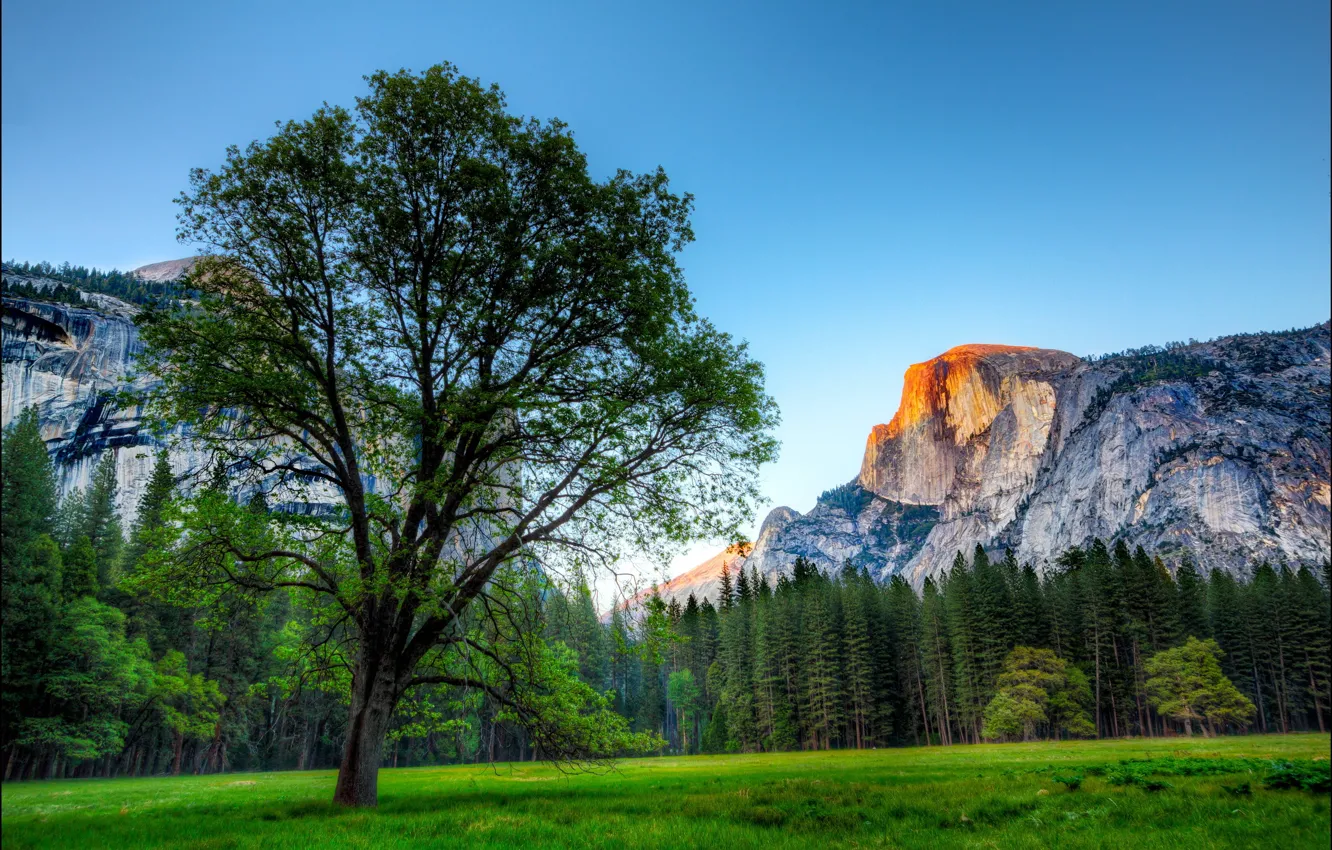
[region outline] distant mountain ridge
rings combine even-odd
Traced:
[[[852,482],[828,492],[806,515],[784,506],[770,512],[744,565],[771,580],[803,556],[827,571],[849,559],[881,580],[901,574],[917,587],[949,566],[958,551],[1012,548],[1020,559],[1045,570],[1067,548],[1119,537],[1171,560],[1189,552],[1206,567],[1244,573],[1259,559],[1317,562],[1328,555],[1332,516],[1329,510],[1330,401],[1329,323],[1295,331],[1234,335],[1203,343],[1154,347],[1091,361],[1060,351],[1021,346],[963,345],[907,369],[899,410],[889,423],[871,428],[859,474]],[[683,575],[670,582],[664,596],[702,595]]]

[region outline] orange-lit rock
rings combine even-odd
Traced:
[[[899,410],[890,422],[872,429],[856,483],[874,497],[857,500],[849,492],[821,501],[805,515],[780,507],[767,520],[746,565],[764,575],[784,573],[802,555],[829,572],[849,559],[881,580],[900,574],[917,587],[949,567],[958,552],[1010,549],[1042,571],[1070,547],[1119,538],[1175,563],[1186,551],[1205,568],[1243,572],[1262,559],[1317,564],[1327,555],[1332,468],[1329,403],[1329,323],[1301,330],[1239,335],[1169,349],[1176,366],[1153,378],[1159,348],[1089,362],[1054,349],[966,344],[908,369]]]
[[[1007,479],[1029,475],[1045,446],[1054,409],[1054,394],[1049,380],[1053,375],[1076,368],[1080,361],[1076,356],[1056,350],[1014,346],[970,344],[956,347],[935,358],[907,369],[899,411],[887,425],[874,426],[869,436],[859,478],[860,486],[888,500],[914,504],[944,505],[959,474],[987,472]],[[991,425],[1006,411],[1012,421],[1003,423],[1006,449],[1014,449],[996,469],[985,469]]]
[[[727,547],[699,565],[662,584],[655,586],[655,591],[666,601],[677,600],[683,605],[692,592],[700,603],[705,597],[716,603],[718,590],[720,586],[723,567],[729,570],[733,583],[738,572],[744,565],[753,548],[751,543],[739,543]],[[632,610],[652,596],[654,588],[647,588],[620,605],[621,609]]]

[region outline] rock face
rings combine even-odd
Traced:
[[[700,601],[706,598],[717,600],[724,566],[729,571],[733,579],[744,565],[752,549],[751,544],[737,544],[724,549],[701,564],[662,584],[639,592],[617,606],[623,610],[635,610],[656,591],[666,601],[677,600],[683,605],[691,593]]]
[[[1,423],[6,426],[24,407],[38,406],[43,436],[55,460],[62,494],[89,485],[92,472],[103,452],[112,451],[117,457],[118,503],[123,516],[132,516],[152,468],[152,453],[159,440],[143,432],[135,410],[118,410],[110,396],[123,388],[129,366],[142,349],[133,322],[134,306],[100,294],[85,307],[5,298],[0,344],[3,349]],[[185,472],[191,459],[180,457],[178,471]]]
[[[0,376],[0,426],[7,426],[25,407],[37,405],[44,438],[57,468],[61,496],[89,485],[93,471],[107,451],[114,455],[118,482],[117,505],[126,528],[133,520],[160,448],[169,445],[172,470],[182,482],[201,476],[211,463],[210,455],[194,447],[182,432],[156,433],[143,421],[138,407],[123,408],[116,403],[115,393],[145,384],[141,377],[127,384],[142,348],[134,322],[137,307],[105,294],[84,292],[82,306],[4,297],[0,342],[3,352]],[[288,507],[305,511],[317,511],[337,503],[337,496],[316,486],[301,504]],[[42,289],[42,280],[24,279]],[[6,271],[6,283],[14,278]]]
[[[167,282],[181,279],[194,265],[199,257],[189,257],[180,259],[158,262],[139,267],[132,272],[133,275],[144,280],[155,282]]]
[[[868,439],[859,479],[860,486],[886,499],[913,504],[942,504],[954,492],[959,476],[1000,477],[1011,487],[1031,478],[1035,463],[1044,450],[1056,402],[1049,376],[1076,367],[1080,359],[1064,352],[1044,349],[993,345],[963,345],[929,361],[911,366],[906,372],[901,406],[889,424],[874,427]],[[1003,464],[985,464],[989,440],[996,441],[995,455]]]
[[[769,576],[788,571],[798,555],[830,571],[849,559],[882,580],[901,574],[916,586],[947,568],[960,550],[1013,548],[1019,559],[1044,570],[1067,548],[1119,537],[1171,560],[1189,552],[1206,568],[1243,573],[1261,558],[1316,562],[1328,556],[1332,521],[1330,495],[1329,323],[1303,331],[1239,336],[1088,361],[1061,351],[1013,346],[963,345],[907,370],[900,407],[890,423],[872,428],[858,479],[826,493],[808,514],[777,507],[766,519],[746,564]]]

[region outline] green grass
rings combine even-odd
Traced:
[[[607,775],[565,775],[547,766],[527,764],[386,770],[380,773],[380,805],[377,811],[343,811],[329,804],[335,776],[331,771],[167,778],[10,783],[3,787],[3,847],[209,848],[656,847],[782,848],[787,847],[1133,847],[1329,847],[1329,795],[1262,787],[1271,761],[1327,759],[1331,742],[1326,734],[909,749],[629,760]],[[1109,781],[1128,759],[1143,776],[1169,776],[1167,781],[1115,785]],[[1076,791],[1054,780],[1082,774]]]

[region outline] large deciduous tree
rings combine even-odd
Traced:
[[[408,689],[427,683],[480,688],[526,722],[539,723],[541,679],[513,660],[540,652],[503,653],[479,639],[476,618],[500,616],[505,601],[491,591],[497,572],[518,561],[555,567],[703,536],[733,534],[755,502],[755,468],[774,457],[775,404],[764,394],[762,367],[736,342],[696,315],[675,254],[690,240],[691,196],[673,194],[663,171],[595,180],[564,124],[510,116],[502,94],[441,65],[421,74],[377,72],[353,111],[328,106],[243,149],[231,148],[217,171],[196,170],[181,200],[181,239],[207,248],[187,284],[201,295],[196,306],[150,310],[142,321],[147,367],[163,379],[147,401],[166,421],[188,424],[197,437],[278,502],[309,486],[336,492],[339,509],[317,516],[272,520],[210,495],[176,512],[172,557],[158,560],[159,578],[252,593],[287,586],[325,601],[332,657],[349,669],[350,715],[335,800],[347,805],[373,805],[384,736],[395,707]],[[575,757],[588,743],[583,733],[563,741],[547,729],[542,755]]]

